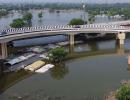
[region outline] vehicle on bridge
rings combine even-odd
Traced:
[[[121,26],[129,27],[130,29],[130,24],[124,24],[122,25]]]
[[[6,35],[7,33],[8,32],[4,31],[0,33],[0,35]]]
[[[81,28],[80,25],[74,25],[73,28]]]

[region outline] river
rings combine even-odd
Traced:
[[[58,65],[44,74],[31,74],[24,71],[21,71],[7,74],[0,79],[0,88],[1,92],[0,99],[3,100],[15,100],[19,99],[28,100],[48,100],[49,98],[52,100],[104,100],[105,96],[111,91],[115,90],[120,84],[121,80],[128,79],[130,78],[130,71],[128,70],[127,57],[129,55],[130,49],[130,40],[128,37],[125,41],[125,43],[124,47],[120,48],[116,45],[116,41],[114,40],[91,41],[83,44],[75,45],[74,49],[75,53],[71,55],[73,59],[71,59],[67,61],[60,65]],[[79,11],[67,12],[61,12],[58,14],[54,12],[54,13],[47,12],[45,11],[43,18],[43,24],[39,23],[37,19],[35,19],[37,16],[37,11],[32,11],[35,16],[34,15],[33,21],[33,25],[48,25],[53,24],[58,25],[56,24],[66,25],[69,21],[71,19],[75,17],[75,16],[79,18],[80,18],[83,13],[84,12]],[[3,21],[6,24],[1,24],[4,17],[0,20],[0,24],[4,27],[7,25],[6,21]],[[16,17],[21,15],[17,15],[16,13]],[[24,44],[24,41],[20,42]],[[10,18],[7,17],[8,21]],[[15,49],[17,50],[17,46]],[[4,90],[3,92],[1,91]]]

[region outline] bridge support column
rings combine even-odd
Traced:
[[[69,48],[69,53],[72,54],[74,53],[74,34],[70,34],[69,37],[69,45],[70,43]]]
[[[124,32],[119,32],[117,35],[117,37],[119,41],[119,43],[118,41],[119,45],[124,45],[124,43],[125,37],[126,37]]]
[[[1,43],[1,59],[3,59],[7,58],[8,54],[7,49],[7,43]]]
[[[74,45],[70,45],[69,48],[69,54],[74,54]]]
[[[69,37],[70,41],[70,45],[74,45],[74,34],[70,34]]]
[[[117,46],[117,54],[120,55],[124,55],[125,53],[124,45],[122,44],[121,44]]]

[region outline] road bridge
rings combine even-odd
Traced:
[[[19,39],[30,38],[39,36],[43,36],[50,35],[48,36],[55,35],[68,35],[69,37],[70,45],[74,45],[74,35],[82,33],[100,33],[112,33],[116,34],[118,40],[120,45],[124,44],[125,36],[126,38],[125,33],[130,32],[130,27],[122,26],[130,23],[130,20],[126,20],[128,21],[121,21],[105,23],[99,23],[83,25],[67,25],[47,26],[28,27],[18,28],[12,28],[4,30],[1,30],[0,33],[1,52],[1,58],[4,59],[8,56],[7,47],[7,43],[11,41]]]

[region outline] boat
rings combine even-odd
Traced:
[[[50,69],[47,69],[43,67],[35,71],[37,73],[44,73],[48,71]]]
[[[28,51],[36,53],[41,53],[47,51],[45,49],[39,46],[34,46],[36,47],[29,48]]]
[[[40,68],[44,65],[45,65],[45,62],[43,61],[39,60],[35,62],[30,65],[29,65],[23,69],[27,70],[34,71]]]
[[[27,58],[23,56],[20,56],[11,60],[6,63],[7,65],[11,65],[11,66],[15,64],[19,63],[27,59]]]
[[[51,64],[47,64],[34,72],[39,73],[44,73],[49,70],[49,69],[54,67],[55,66]]]
[[[69,42],[67,40],[66,42],[61,42],[57,44],[60,46],[65,46],[69,44]]]
[[[52,64],[46,64],[44,67],[44,68],[49,69],[54,67],[54,65]]]
[[[26,56],[27,60],[28,59],[36,55],[37,54],[32,53],[27,55]]]
[[[27,53],[29,54],[25,54],[23,55],[10,60],[6,63],[6,65],[10,65],[11,66],[26,60],[36,55],[32,53]]]
[[[48,61],[49,57],[46,56],[48,55],[44,54],[39,55],[40,58],[47,59]]]
[[[59,48],[61,46],[53,44],[48,44],[48,49],[52,49]]]
[[[65,46],[69,45],[69,42],[67,41],[63,42],[56,43],[60,46]],[[75,41],[75,44],[79,44],[84,42],[83,41]]]

